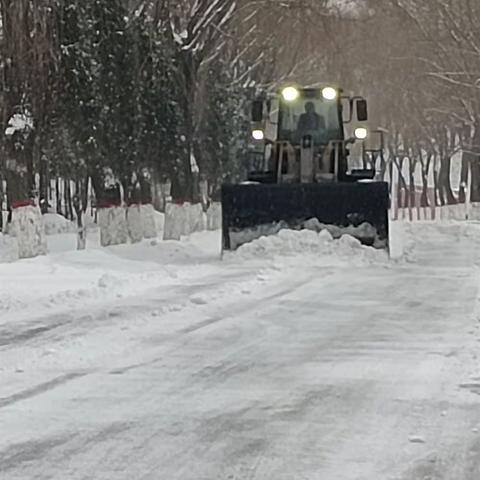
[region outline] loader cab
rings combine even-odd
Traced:
[[[341,119],[341,109],[338,98],[324,98],[320,91],[315,89],[306,89],[299,91],[299,97],[294,101],[288,101],[284,98],[280,96],[279,103],[278,128],[278,141],[288,141],[291,145],[300,147],[303,139],[309,136],[317,149],[324,147],[331,141],[343,141],[343,127]]]
[[[318,88],[299,88],[295,86],[287,86],[268,98],[255,101],[252,107],[253,136],[256,146],[257,161],[249,176],[249,180],[264,183],[316,183],[338,181],[355,181],[360,178],[372,178],[375,173],[370,170],[349,172],[348,159],[350,146],[355,140],[351,138],[346,139],[345,126],[351,122],[354,115],[357,122],[365,122],[367,118],[367,108],[366,101],[359,97],[344,97],[339,87],[325,86]],[[344,105],[346,100],[348,109],[344,116]],[[367,132],[364,127],[361,133]]]

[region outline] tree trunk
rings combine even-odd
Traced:
[[[185,156],[183,164],[184,182],[183,188],[184,192],[184,199],[188,200],[192,200],[193,194],[193,183],[191,161],[194,151],[195,133],[194,118],[197,83],[197,68],[191,51],[185,51],[181,53],[183,89],[183,100],[182,105],[185,136]]]
[[[82,204],[81,195],[79,195],[79,188],[73,198],[73,205],[76,213],[77,229],[77,250],[82,250],[86,249],[86,236],[87,232],[84,223],[84,216],[85,208]]]
[[[4,173],[2,170],[0,173],[0,232],[3,232],[4,228],[4,221],[3,208],[4,202],[6,199],[6,197],[4,189]]]
[[[421,151],[420,150],[419,155],[421,162],[422,186],[422,192],[420,202],[421,207],[429,207],[428,184],[428,176],[432,157],[429,153],[426,160],[423,159]]]
[[[72,200],[71,183],[69,179],[65,179],[64,182],[65,205],[65,217],[68,219],[73,221],[74,219]]]
[[[125,201],[127,206],[126,215],[126,220],[129,237],[132,243],[137,243],[141,241],[143,237],[143,231],[141,215],[141,195],[139,183],[135,174],[131,173],[125,177],[122,183],[124,189]]]
[[[471,151],[469,155],[470,162],[471,182],[471,202],[480,202],[480,120],[478,120],[475,125],[475,133],[472,140]]]
[[[439,174],[438,170],[434,169],[434,190],[435,206],[440,206],[444,205],[443,193],[441,191],[439,183]]]
[[[63,214],[62,209],[62,205],[61,190],[60,186],[61,184],[60,180],[57,175],[55,180],[55,184],[56,204],[56,213],[61,215]]]
[[[451,186],[450,176],[451,166],[451,155],[446,155],[441,158],[441,163],[439,175],[439,187],[442,194],[443,204],[447,204],[449,205],[458,203],[453,193]]]
[[[471,160],[471,177],[472,181],[471,186],[471,202],[480,202],[480,155],[472,155]]]
[[[46,156],[42,155],[40,159],[40,202],[40,207],[42,214],[48,213],[49,205],[49,189],[48,166],[48,161]]]
[[[463,152],[462,155],[461,166],[460,181],[459,196],[459,200],[458,198],[459,203],[466,203],[466,190],[468,187],[467,183],[468,181],[468,173],[471,156],[468,152]]]
[[[100,228],[100,233],[101,245],[104,246],[123,244],[128,242],[128,231],[125,210],[122,206],[122,200],[121,187],[118,181],[113,181],[106,185],[106,174],[96,170],[91,175],[93,188],[95,192],[98,217],[98,224]]]
[[[403,159],[397,163],[396,161],[393,168],[398,168],[398,179],[399,183],[397,195],[397,204],[400,208],[404,208],[407,206],[408,198],[408,187],[402,172],[403,166]],[[403,202],[402,193],[403,191],[405,194],[405,199]]]
[[[409,206],[413,208],[414,207],[415,207],[416,200],[416,196],[415,177],[414,178],[415,170],[415,160],[411,158],[409,158]]]
[[[9,203],[14,209],[17,204],[32,203],[28,179],[25,171],[23,171],[17,167],[15,161],[7,161],[6,179],[8,188],[7,193]]]

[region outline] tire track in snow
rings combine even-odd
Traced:
[[[235,308],[229,307],[224,313],[215,315],[190,326],[175,332],[167,336],[162,337],[162,343],[167,344],[173,341],[181,339],[186,335],[190,335],[203,329],[221,322],[230,321],[235,319],[246,312],[254,310],[259,310],[259,304],[267,305],[267,302],[281,297],[287,294],[293,293],[311,282],[313,276],[309,276],[292,284],[287,288],[282,288],[280,291],[260,297],[256,297],[235,306]],[[162,355],[145,361],[118,367],[109,371],[110,374],[119,375],[145,367],[149,367],[160,362],[171,353],[181,347],[174,345],[166,351]],[[154,337],[148,337],[148,343],[158,345],[158,340]],[[222,368],[217,369],[209,370],[209,373],[215,372],[223,375]]]
[[[149,300],[147,305],[132,305],[131,299],[125,298],[111,302],[108,306],[102,305],[85,315],[84,308],[80,311],[71,311],[67,314],[63,313],[47,314],[41,316],[27,322],[15,322],[7,327],[0,329],[0,347],[10,347],[14,348],[21,344],[31,343],[36,346],[41,342],[62,340],[67,337],[69,332],[58,332],[58,328],[73,326],[74,333],[80,327],[84,327],[82,332],[90,332],[93,327],[104,327],[106,318],[130,317],[135,314],[140,316],[158,308],[158,305],[174,305],[180,302],[185,302],[193,293],[201,293],[224,286],[232,278],[236,283],[254,275],[251,270],[240,274],[236,273],[219,277],[218,275],[209,275],[200,283],[181,285],[172,285],[167,288],[157,288],[152,291],[147,290],[140,296]],[[160,294],[152,301],[152,294],[158,290]],[[56,333],[57,338],[45,334]],[[117,313],[120,308],[121,313]]]
[[[88,374],[90,372],[74,372],[76,373],[71,373],[60,376],[52,380],[36,385],[35,387],[29,388],[7,397],[0,397],[0,409],[23,400],[29,399],[44,393],[78,378],[82,377]]]

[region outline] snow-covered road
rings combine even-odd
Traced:
[[[74,265],[100,269],[93,285],[90,276],[66,291],[39,289],[32,304],[19,294],[15,302],[15,285],[7,287],[0,322],[0,479],[231,480],[391,480],[476,480],[480,479],[480,330],[478,305],[480,228],[466,225],[415,225],[415,247],[407,261],[390,264],[382,258],[344,259],[327,256],[320,261],[305,253],[274,259],[232,255],[220,262],[213,249],[199,248],[196,266],[164,259],[142,265],[134,248],[111,249],[109,255],[122,253],[117,276],[100,272],[105,253],[68,253],[49,258],[7,265],[0,281],[28,282],[27,272],[36,265],[36,282],[47,281],[52,270],[66,278],[75,277]],[[161,246],[152,247],[151,257]]]

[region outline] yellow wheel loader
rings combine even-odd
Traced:
[[[386,182],[376,180],[375,160],[383,155],[383,135],[381,131],[369,132],[364,123],[368,120],[367,101],[360,97],[345,96],[339,88],[327,85],[316,88],[302,88],[296,85],[289,85],[274,94],[265,95],[252,101],[252,167],[245,182],[221,186],[223,250],[232,250],[258,237],[278,232],[282,228],[300,229],[305,228],[328,229],[337,236],[347,233],[357,238],[364,244],[388,249],[388,226],[389,188]],[[353,163],[353,151],[357,152],[361,162]]]

